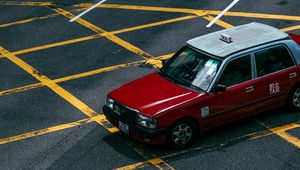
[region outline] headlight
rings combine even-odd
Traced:
[[[142,126],[153,129],[154,128],[156,128],[157,124],[156,120],[139,114],[137,116],[137,123]]]
[[[114,100],[109,97],[107,97],[106,102],[106,106],[107,106],[112,109],[113,109],[114,101]]]

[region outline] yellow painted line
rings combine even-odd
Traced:
[[[83,37],[70,40],[68,40],[60,42],[44,45],[35,47],[22,50],[14,52],[13,53],[14,55],[18,55],[32,52],[37,51],[43,50],[55,47],[66,45],[74,43],[76,43],[89,40],[95,39],[103,36],[100,34],[95,34],[97,35],[87,36]]]
[[[291,124],[277,128],[270,128],[269,130],[274,133],[281,137],[282,138],[286,141],[292,144],[298,148],[300,149],[300,139],[297,138],[287,133],[286,131],[289,130],[297,128],[299,128],[300,126],[299,124]]]
[[[149,11],[166,12],[184,13],[189,13],[189,14],[193,13],[193,14],[197,12],[200,13],[201,11],[204,13],[206,12],[203,10],[190,9],[180,8],[173,8],[163,7],[145,6],[130,5],[112,4],[102,4],[97,7],[98,8],[103,8],[118,9],[135,10]],[[80,4],[75,5],[73,6],[80,7],[90,7],[94,4],[85,3]]]
[[[222,11],[216,10],[200,10],[196,9],[178,8],[159,7],[149,6],[141,6],[131,5],[111,4],[102,4],[97,8],[106,8],[119,9],[138,10],[149,11],[168,12],[187,13],[191,14],[202,15],[207,15],[205,14],[212,15],[217,15]],[[244,17],[253,18],[276,19],[283,20],[293,20],[300,21],[300,16],[291,16],[287,15],[271,14],[255,13],[243,12],[227,12],[223,15],[226,16]],[[89,7],[93,4],[84,3],[83,4],[79,4],[74,6],[83,7]]]
[[[300,125],[295,123],[291,123],[293,124],[290,124],[278,127],[273,128],[269,128],[270,131],[274,133],[287,131],[288,130],[294,129],[300,127]]]
[[[143,58],[146,59],[154,57],[147,53],[135,46],[127,42],[112,34],[104,30],[89,22],[81,18],[79,18],[75,21],[78,23],[100,34],[102,34],[108,39],[125,48],[128,50],[137,54]],[[68,11],[58,8],[54,7],[56,8],[50,8],[52,9],[58,13],[65,16],[70,19],[71,19],[75,17],[73,14]]]
[[[174,53],[170,54],[169,54],[158,57],[154,59],[144,60],[139,61],[125,64],[121,64],[98,69],[77,74],[60,78],[53,80],[56,83],[58,83],[76,79],[85,77],[93,75],[111,71],[122,68],[134,66],[137,66],[143,63],[154,65],[156,65],[159,69],[161,66],[161,61],[159,60],[164,60],[170,58]],[[40,83],[35,83],[37,84],[33,84],[20,87],[3,91],[0,91],[0,96],[11,94],[40,87],[44,86],[44,84]]]
[[[280,137],[289,143],[293,144],[295,146],[300,149],[300,140],[297,138],[285,132],[292,129],[299,128],[300,126],[299,124],[293,123],[278,127],[272,127],[269,125],[260,121],[256,120],[256,122],[257,122],[271,132],[278,135]]]
[[[4,24],[0,24],[0,28],[2,28],[16,25],[28,23],[40,20],[47,19],[59,16],[61,14],[55,13],[53,14],[47,15],[39,17],[36,17],[28,19],[17,21]],[[81,11],[86,9],[87,8],[83,8],[79,9],[71,10],[71,12],[76,12]]]
[[[296,138],[296,137],[289,134],[285,132],[277,132],[276,134],[282,138],[286,141],[292,144],[299,149],[300,149],[300,139]]]
[[[66,129],[67,129],[85,124],[90,123],[95,121],[95,119],[101,118],[98,114],[97,116],[90,118],[83,119],[78,121],[64,124],[51,127],[30,132],[14,136],[6,138],[0,139],[0,145],[1,145],[17,141],[42,135],[54,132],[59,131]]]
[[[30,65],[13,54],[2,47],[0,45],[0,53],[12,62],[34,77],[49,88],[58,95],[80,110],[81,111],[88,116],[91,117],[97,116],[97,113],[66,90],[47,77],[43,75],[37,70]],[[95,121],[104,127],[111,132],[116,130],[116,128],[110,128],[104,125],[108,122],[107,121],[104,115],[98,115],[102,118]]]
[[[186,16],[170,19],[162,21],[152,23],[138,26],[133,27],[120,30],[111,32],[109,33],[114,34],[118,34],[127,32],[132,31],[133,31],[146,28],[157,26],[161,25],[166,24],[182,21],[192,19],[197,17],[198,16],[193,16],[189,15],[191,16]]]
[[[223,15],[225,16],[239,17],[254,18],[269,19],[286,20],[291,20],[300,21],[300,16],[291,16],[287,15],[271,14],[256,13],[240,12],[228,12]],[[212,11],[208,10],[207,13],[208,14],[212,15],[216,15],[220,12],[218,11]]]
[[[54,14],[47,15],[45,16],[32,18],[18,21],[13,22],[4,24],[0,24],[0,28],[2,28],[10,26],[22,24],[31,22],[40,20],[44,19],[48,19],[49,18],[58,16],[59,14],[56,13]]]
[[[27,63],[16,56],[2,47],[0,47],[0,53],[12,62],[14,63],[25,71],[30,74],[57,94],[58,95],[64,99],[77,108],[85,114],[90,117],[94,117],[98,114],[70,93],[51,80],[47,77],[43,75],[37,70],[35,69]],[[108,122],[104,115],[98,115],[98,118],[94,120],[112,133],[118,131],[118,129],[114,127],[110,127],[110,128],[104,125]],[[141,152],[144,150],[136,146],[131,147],[136,150],[139,154],[147,159],[149,159],[149,158],[145,152]],[[171,166],[164,162],[163,164],[169,167],[171,167]],[[156,166],[160,169],[159,165],[154,165]]]
[[[126,67],[137,66],[143,63],[154,65],[156,65],[158,68],[161,67],[161,61],[159,60],[164,60],[170,58],[174,53],[170,54],[169,54],[158,57],[154,59],[144,60],[129,63],[125,64],[121,64],[98,69],[81,73],[73,75],[60,78],[53,80],[55,83],[59,83],[72,80],[89,76],[102,73],[111,71]],[[45,86],[44,84],[40,83],[36,83],[34,84],[28,85],[16,88],[3,91],[0,91],[0,96],[11,94],[28,90],[40,87]]]
[[[0,96],[8,95],[9,94],[13,94],[15,93],[24,91],[40,87],[44,86],[44,84],[40,83],[35,83],[37,84],[33,84],[20,87],[15,88],[2,91],[0,91]]]
[[[104,34],[97,34],[95,35],[94,35],[78,38],[55,43],[51,44],[44,45],[30,48],[13,52],[14,55],[18,55],[36,51],[47,49],[60,46],[66,45],[79,42],[86,41],[98,38],[103,37]],[[185,17],[180,17],[166,20],[143,25],[137,26],[132,27],[114,31],[110,32],[112,34],[117,34],[124,33],[141,29],[157,26],[164,24],[172,23],[195,18],[196,16],[183,16]],[[5,56],[0,56],[0,58],[3,58]]]
[[[161,170],[166,169],[174,170],[175,169],[163,160],[160,158],[156,158],[152,159],[153,157],[157,157],[157,156],[151,153],[145,152],[142,145],[141,144],[137,144],[127,143],[127,145],[131,147],[133,149],[140,155],[145,159],[148,160],[149,164],[152,165]],[[135,165],[131,167],[129,167],[129,169],[135,169],[138,167]],[[127,168],[128,170],[128,166]],[[166,168],[163,168],[164,167]]]
[[[140,162],[130,165],[127,166],[114,169],[115,170],[132,170],[142,168],[147,165],[149,165],[151,160],[148,161]]]
[[[219,20],[216,21],[215,24],[221,26],[221,27],[225,28],[225,29],[234,27],[234,26],[219,19]],[[201,17],[205,19],[207,19],[205,20],[212,21],[214,18],[212,16],[208,15]]]
[[[284,131],[289,130],[296,128],[300,126],[299,124],[291,123],[292,124],[288,124],[276,127],[271,129],[272,131],[269,129],[264,130],[252,133],[237,137],[231,139],[219,145],[219,147],[215,148],[210,148],[215,146],[217,144],[210,144],[205,146],[197,147],[192,149],[180,151],[159,157],[144,161],[135,163],[133,164],[118,168],[116,169],[119,170],[130,170],[134,169],[143,168],[147,166],[152,162],[152,163],[157,161],[157,163],[159,163],[159,159],[169,159],[173,157],[181,155],[190,153],[195,151],[199,151],[205,148],[209,148],[204,151],[208,151],[216,149],[220,147],[223,147],[230,142],[235,141],[246,138],[249,140],[257,139],[263,137],[278,133],[283,134]],[[292,137],[288,135],[284,134],[283,136],[286,138],[290,137],[290,140],[293,140],[298,147],[299,141],[299,140]]]
[[[30,2],[14,1],[0,1],[0,5],[12,5],[16,6],[14,5],[23,6],[50,6],[54,4],[51,2]]]
[[[300,25],[295,25],[297,26],[293,26],[281,29],[282,31],[286,32],[295,30],[300,29]]]
[[[137,66],[144,63],[147,64],[154,65],[159,68],[162,66],[161,61],[159,60],[164,60],[169,58],[175,54],[173,53],[171,54],[164,55],[162,56],[154,58],[156,59],[142,60],[140,61],[123,64],[116,65],[98,69],[81,73],[64,77],[53,80],[52,81],[56,83],[59,83],[76,79],[94,75],[115,70],[122,68],[134,66]],[[40,83],[36,83],[34,84],[28,85],[7,90],[1,91],[0,92],[0,96],[2,96],[15,93],[24,91],[40,87],[45,86],[44,84]]]

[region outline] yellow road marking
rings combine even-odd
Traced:
[[[97,113],[66,90],[47,77],[43,75],[37,70],[30,65],[13,54],[2,47],[0,45],[0,53],[12,62],[34,77],[38,80],[43,84],[50,88],[51,90],[77,108],[85,114],[90,117],[98,116],[97,115]],[[115,132],[117,128],[109,128],[105,126],[105,123],[107,123],[107,121],[104,115],[98,115],[102,118],[95,121],[104,127],[111,132]]]
[[[27,63],[16,56],[2,47],[0,47],[0,53],[12,62],[14,63],[25,71],[30,74],[53,91],[58,95],[64,99],[77,108],[85,114],[90,117],[94,117],[97,116],[97,113],[66,90],[61,87],[56,83],[47,77],[43,75],[34,68]],[[108,127],[104,124],[108,123],[104,115],[98,115],[98,117],[95,121],[112,133],[118,131],[118,129],[114,127]],[[142,156],[146,159],[149,159],[148,155],[145,154],[145,152],[139,152],[142,150],[136,146],[131,147],[135,150]],[[168,167],[172,167],[171,166],[164,162],[164,165],[167,165]],[[156,166],[160,169],[159,165],[154,165]]]
[[[9,23],[4,24],[0,24],[0,28],[8,27],[10,26],[22,24],[29,23],[35,21],[46,19],[58,16],[61,14],[55,13],[53,14],[47,15],[39,17],[36,17],[28,19],[17,21]],[[86,9],[87,8],[83,8],[79,9],[71,10],[71,12],[76,12],[81,11]]]
[[[281,127],[277,128],[270,128],[269,130],[274,133],[276,134],[288,142],[292,144],[298,148],[300,149],[300,139],[297,138],[287,133],[286,131],[289,130],[297,128],[299,128],[300,126],[299,124],[291,124],[284,126],[280,128]]]
[[[18,21],[13,22],[4,24],[0,24],[0,28],[2,28],[14,25],[22,24],[31,22],[44,19],[48,19],[49,18],[58,16],[59,14],[56,13],[54,14],[47,15],[45,16],[32,18]]]
[[[300,29],[300,25],[295,25],[297,26],[286,27],[288,28],[282,28],[281,30],[285,32],[291,31],[295,30]]]
[[[217,15],[222,11],[216,10],[200,10],[196,9],[178,8],[159,7],[147,6],[126,5],[116,4],[102,4],[97,7],[99,8],[106,8],[119,9],[138,10],[149,11],[168,12],[187,13],[191,14],[202,15]],[[286,15],[270,14],[254,13],[244,12],[227,12],[223,15],[226,16],[244,17],[253,18],[276,19],[285,20],[293,20],[300,21],[300,16],[292,16]],[[89,7],[93,4],[84,3],[83,4],[79,4],[74,6],[81,7]]]
[[[226,29],[229,28],[235,27],[234,26],[219,19],[220,20],[218,20],[214,23]],[[209,15],[205,15],[207,16],[203,16],[202,18],[207,19],[205,20],[211,21],[215,18]]]
[[[137,66],[143,63],[149,64],[152,65],[156,65],[156,67],[160,68],[162,65],[160,60],[164,60],[170,58],[174,53],[170,54],[169,54],[154,58],[155,59],[143,60],[134,62],[112,66],[107,67],[94,70],[81,73],[64,77],[53,80],[52,81],[56,83],[59,83],[72,80],[89,76],[106,72],[111,71],[122,68],[134,66]],[[1,91],[0,92],[0,96],[2,96],[15,93],[24,91],[40,87],[45,86],[44,84],[40,83],[36,83],[34,84],[28,85],[7,90]]]
[[[206,148],[209,148],[204,151],[208,151],[220,148],[225,146],[230,142],[237,141],[241,139],[246,139],[251,140],[256,139],[274,134],[281,133],[281,135],[284,131],[293,129],[294,128],[300,127],[300,125],[299,124],[291,123],[292,124],[288,124],[272,128],[272,131],[269,129],[264,130],[248,134],[230,139],[231,140],[226,141],[215,148],[210,148],[213,147],[217,144],[211,144],[204,146],[199,147],[187,150],[180,151],[155,158],[141,162],[139,162],[129,165],[122,167],[117,168],[117,170],[130,170],[148,166],[151,163],[149,162],[155,163],[157,160],[157,163],[159,163],[159,159],[169,159],[173,157],[181,155],[191,153],[189,152],[199,151]],[[292,139],[297,142],[295,143],[298,145],[299,140],[294,138]]]
[[[285,132],[277,132],[276,134],[288,142],[292,144],[298,148],[299,150],[300,148],[300,139],[297,138]]]
[[[119,9],[136,10],[149,11],[166,12],[184,13],[188,13],[191,14],[191,13],[195,14],[196,12],[200,13],[201,12],[205,13],[205,11],[203,10],[190,9],[180,8],[175,8],[163,7],[145,6],[128,5],[114,4],[102,4],[96,7],[99,8],[106,8]],[[75,5],[73,6],[80,7],[90,7],[94,4],[85,3],[80,4]]]
[[[149,163],[157,168],[161,170],[163,170],[162,166],[167,167],[164,169],[168,169],[173,170],[175,169],[163,160],[161,158],[157,158],[151,159],[152,158],[157,156],[155,155],[154,154],[145,152],[143,148],[140,144],[136,144],[128,143],[126,144],[135,150],[135,152],[136,152],[140,155],[145,159],[148,160],[150,159]],[[135,168],[137,167],[133,167],[131,168]]]
[[[256,120],[256,122],[257,122],[271,132],[278,135],[280,137],[289,143],[293,144],[295,146],[300,149],[300,140],[297,138],[285,132],[288,130],[295,129],[300,127],[300,125],[295,123],[290,124],[279,127],[272,127],[269,125],[260,121]]]
[[[101,116],[97,115],[97,116],[89,118],[87,118],[74,122],[63,124],[47,128],[22,134],[6,138],[0,139],[0,145],[1,145],[17,141],[29,138],[46,134],[54,132],[59,131],[70,128],[93,122],[96,120],[94,119],[101,119]]]
[[[143,58],[145,59],[154,57],[147,53],[135,46],[127,42],[112,34],[104,30],[89,22],[81,18],[79,18],[75,21],[78,23],[100,34],[102,34],[108,39],[125,48],[128,50],[137,54]],[[67,18],[71,19],[75,17],[73,14],[68,11],[58,8],[54,7],[56,8],[50,8],[52,9],[58,13],[59,13],[62,15],[67,17]]]
[[[14,55],[18,55],[36,51],[41,50],[47,49],[64,45],[66,45],[79,42],[90,40],[102,37],[105,35],[103,34],[97,34],[95,35],[87,36],[70,40],[68,40],[51,44],[44,45],[30,48],[13,52]],[[161,25],[175,22],[179,22],[179,21],[191,19],[196,17],[198,16],[183,16],[185,17],[180,17],[166,20],[143,25],[137,26],[132,27],[114,31],[110,32],[112,34],[117,34],[124,33],[137,30]],[[0,56],[0,58],[3,58],[3,56]]]
[[[110,4],[102,4],[97,7],[99,8],[104,8],[123,9],[137,10],[150,11],[168,12],[172,12],[193,14],[194,14],[203,18],[209,21],[213,20],[213,17],[209,16],[205,16],[207,15],[207,12],[204,10],[188,9],[180,8],[176,8],[158,7],[142,6],[128,5]],[[218,21],[216,24],[224,28],[229,28],[233,27],[233,26],[223,21]],[[74,6],[83,7],[90,7],[93,5],[91,4],[79,4]]]
[[[300,16],[293,16],[285,15],[269,14],[255,13],[239,12],[228,12],[223,15],[225,16],[242,17],[251,18],[256,18],[269,19],[286,20],[291,20],[300,21]],[[212,15],[216,15],[220,12],[218,11],[207,11],[207,13]]]
[[[186,13],[190,14],[207,15],[205,14],[213,15],[217,15],[222,11],[216,10],[199,10],[197,9],[179,8],[157,7],[149,6],[124,5],[118,4],[102,4],[97,7],[98,8],[103,8],[120,9],[137,10],[148,11],[167,12]],[[287,15],[271,14],[256,13],[242,12],[228,12],[223,15],[226,16],[232,16],[239,17],[256,18],[272,19],[287,20],[293,20],[300,21],[300,16],[291,16]],[[37,6],[53,6],[52,2],[28,2],[6,1],[0,1],[0,5],[32,5]],[[82,4],[73,5],[73,6],[78,7],[83,7],[87,8],[92,6],[93,4],[86,3],[82,3]]]
[[[28,2],[12,1],[0,1],[0,5],[12,5],[27,6],[50,6],[54,4],[51,2]]]

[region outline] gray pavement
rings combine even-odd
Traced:
[[[89,118],[87,112],[83,113],[76,104],[67,101],[68,97],[55,92],[46,86],[38,84],[40,81],[6,58],[0,57],[0,162],[1,169],[111,169],[129,166],[129,169],[139,168],[148,169],[276,169],[300,169],[300,127],[295,125],[300,124],[300,113],[292,112],[283,107],[218,128],[205,133],[203,137],[197,140],[194,146],[183,151],[173,150],[163,145],[154,146],[144,145],[118,133],[111,133],[94,121],[86,122]],[[55,12],[52,8],[60,8],[72,12],[75,16],[82,11],[75,11],[84,3],[94,4],[99,1],[67,0],[53,0],[49,7],[38,3],[34,4],[24,0],[10,1],[0,0],[0,46],[7,50],[40,72],[35,75],[46,75],[52,81],[85,104],[96,113],[101,114],[106,95],[110,91],[130,81],[157,70],[149,67],[128,65],[110,69],[106,67],[144,60],[141,56],[127,49],[129,47],[100,36],[87,25],[68,22],[68,18]],[[159,21],[195,15],[196,14],[176,12],[177,8],[183,8],[213,11],[220,11],[230,4],[231,0],[209,0],[193,1],[179,0],[175,1],[167,0],[109,0],[104,4],[121,4],[122,9],[116,9],[116,6],[96,8],[81,18],[108,32],[124,30],[114,35],[148,53],[156,57],[176,52],[189,39],[225,28],[226,24],[215,24],[210,28],[204,28],[210,22],[200,16],[175,22],[163,23]],[[257,0],[241,0],[229,11],[241,13],[223,16],[221,20],[234,26],[251,22],[260,22],[268,24],[280,29],[288,29],[288,33],[300,34],[300,26],[293,28],[290,27],[300,25],[299,1],[284,0],[261,1]],[[158,157],[166,163],[159,163],[155,166],[143,161]],[[142,6],[140,10],[133,10],[128,6],[123,5]],[[280,127],[282,131],[273,131],[265,127]],[[155,11],[146,10],[145,6],[158,7]],[[163,7],[174,8],[173,12],[166,12]],[[146,28],[128,29],[143,24]],[[87,72],[90,74],[86,75],[74,75]],[[39,2],[50,2],[47,0],[39,0]],[[151,23],[156,25],[146,25]]]

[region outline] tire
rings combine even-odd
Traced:
[[[181,149],[185,148],[189,146],[194,142],[198,132],[196,123],[195,123],[191,120],[185,119],[175,123],[170,129],[168,135],[168,144],[172,147],[177,149]]]
[[[300,111],[300,87],[299,85],[297,86],[291,90],[291,91],[288,97],[288,104],[289,108],[296,111]]]

